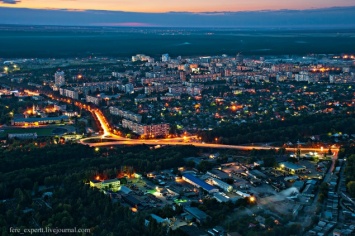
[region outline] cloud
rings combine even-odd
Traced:
[[[0,3],[7,4],[16,4],[22,1],[18,0],[0,0]]]
[[[116,11],[90,10],[81,11],[68,9],[33,9],[6,7],[0,4],[0,24],[48,25],[89,26],[146,27],[216,27],[245,28],[288,28],[296,29],[303,28],[312,29],[335,28],[355,28],[355,20],[354,16],[355,7],[314,9],[310,10],[287,10],[269,11],[209,12],[194,13],[190,12],[146,13]],[[1,2],[10,0],[0,0]],[[11,0],[13,1],[22,1],[20,0]]]

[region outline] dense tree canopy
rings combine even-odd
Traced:
[[[61,228],[71,228],[76,227],[89,228],[94,235],[163,235],[167,232],[154,222],[148,229],[143,224],[148,214],[144,212],[132,213],[130,209],[117,203],[113,203],[110,198],[95,189],[90,188],[86,183],[98,173],[102,174],[109,178],[116,177],[122,166],[132,166],[135,171],[142,173],[155,170],[159,168],[163,169],[172,168],[183,164],[183,157],[196,154],[195,147],[185,147],[178,150],[174,147],[168,147],[155,150],[150,150],[147,146],[131,147],[123,147],[115,149],[104,149],[96,150],[87,146],[77,144],[55,145],[50,145],[40,148],[30,143],[16,148],[10,148],[6,151],[0,151],[0,157],[2,164],[0,168],[0,199],[7,199],[0,203],[0,229],[6,236],[9,232],[8,228],[14,227],[36,228],[40,227]],[[48,191],[53,193],[52,197],[42,199],[42,193]]]

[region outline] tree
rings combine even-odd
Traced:
[[[35,182],[33,188],[33,192],[35,196],[38,192],[39,190],[39,187],[38,182]]]
[[[186,163],[186,167],[194,168],[195,166],[195,162],[194,162],[191,160]]]
[[[204,172],[205,172],[211,169],[212,168],[212,164],[210,162],[206,161],[201,161],[198,166],[199,167],[197,167],[199,171]]]
[[[355,181],[351,181],[347,184],[347,188],[349,193],[352,198],[354,198],[355,196]]]

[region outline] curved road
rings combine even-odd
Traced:
[[[137,140],[135,139],[117,140],[110,138],[112,141],[99,142],[95,143],[88,143],[86,142],[95,138],[88,138],[80,140],[81,143],[92,147],[100,147],[120,145],[144,145],[142,144],[151,145],[162,145],[183,146],[192,145],[196,147],[226,149],[248,150],[257,149],[268,150],[272,148],[279,149],[278,147],[264,146],[254,146],[232,145],[214,144],[210,143],[188,142],[178,141],[165,139],[157,140]],[[320,148],[300,148],[301,151],[307,152],[311,152],[320,151]],[[294,151],[296,148],[286,148],[287,151]],[[334,147],[333,151],[338,151]]]
[[[94,147],[99,147],[121,145],[140,145],[144,144],[149,145],[168,145],[183,146],[192,145],[197,147],[210,148],[228,149],[247,150],[257,149],[268,150],[273,148],[278,149],[280,147],[264,146],[252,146],[232,145],[228,145],[208,143],[192,142],[187,142],[192,138],[198,138],[195,136],[189,136],[181,138],[159,139],[152,140],[130,139],[124,138],[117,135],[112,132],[105,117],[99,109],[93,109],[89,111],[91,111],[93,115],[95,115],[101,126],[103,130],[103,135],[97,137],[85,138],[80,140],[80,143]],[[320,148],[300,148],[301,151],[310,152],[320,151]],[[97,139],[113,140],[109,141],[92,143],[86,141]],[[286,148],[287,151],[294,151],[296,148]],[[338,152],[340,150],[337,148],[332,148],[332,151]]]

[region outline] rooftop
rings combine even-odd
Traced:
[[[198,185],[202,187],[204,190],[209,191],[214,189],[216,188],[208,184],[202,180],[195,176],[191,174],[186,173],[182,175],[184,177]]]
[[[205,219],[209,216],[206,213],[202,211],[195,207],[185,207],[185,211],[191,214],[197,218],[200,219]]]
[[[102,181],[103,184],[116,182],[121,180],[117,179],[116,177],[115,179],[111,179]]]
[[[284,165],[284,167],[290,169],[294,170],[298,170],[305,169],[305,167],[300,165],[295,164],[290,162],[281,162],[280,165]]]
[[[64,120],[70,119],[69,118],[69,117],[64,115],[63,116],[55,117],[51,117],[39,118],[35,117],[27,118],[16,118],[15,117],[14,122],[31,122],[48,121],[59,121],[63,119]]]

